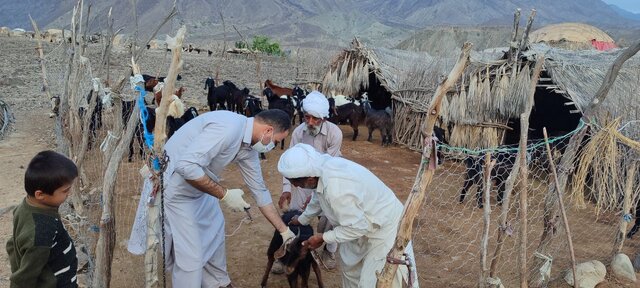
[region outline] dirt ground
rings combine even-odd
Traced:
[[[40,68],[33,49],[35,41],[20,38],[0,38],[2,47],[0,61],[0,99],[11,105],[16,119],[11,132],[0,143],[0,183],[1,209],[17,204],[24,196],[22,181],[25,166],[33,155],[42,149],[53,149],[53,120],[48,117],[48,101],[40,91]],[[448,178],[440,172],[434,179],[434,185],[452,187],[441,191],[441,197],[429,196],[414,228],[414,248],[422,287],[472,287],[476,285],[480,264],[476,261],[478,254],[476,233],[481,225],[481,211],[465,205],[461,206],[454,201],[461,183],[459,178]],[[228,271],[236,287],[258,287],[266,265],[266,250],[274,230],[256,208],[252,208],[253,222],[240,225],[245,214],[225,210]],[[143,257],[130,254],[125,248],[138,203],[141,181],[137,170],[143,165],[139,157],[133,162],[122,161],[115,195],[116,207],[117,238],[112,269],[112,287],[142,287],[144,283]],[[353,132],[346,126],[341,126],[344,136],[342,151],[344,156],[368,168],[394,190],[401,201],[405,201],[413,183],[420,159],[419,154],[398,146],[384,148],[380,146],[380,135],[375,132],[373,142],[364,141],[366,128],[362,127],[358,141],[350,141]],[[219,59],[208,58],[204,55],[186,54],[182,84],[190,89],[185,97],[187,104],[202,108],[207,104],[202,91],[204,77],[213,73],[212,63],[221,63]],[[257,86],[251,75],[255,75],[255,63],[245,58],[231,58],[228,65],[220,65],[220,74],[251,88]],[[572,225],[576,224],[576,235],[609,235],[614,221],[605,217],[596,222],[580,226],[580,220],[593,218],[586,212],[573,214]],[[276,163],[283,150],[275,149],[262,164],[263,175],[275,201],[279,198],[281,190],[281,177],[277,172]],[[268,75],[277,83],[290,83],[293,77],[287,74],[293,64],[280,60],[262,62],[263,75]],[[586,236],[577,240],[579,260],[611,251],[611,245]],[[89,178],[98,180],[102,170],[102,160],[97,148],[89,152],[86,168]],[[142,64],[143,70],[155,71],[169,64],[163,60],[164,53],[152,50]],[[247,190],[241,179],[236,166],[232,165],[222,176],[222,185]],[[0,250],[0,287],[8,287],[10,271],[5,249]],[[0,218],[0,239],[3,247],[11,233],[12,213],[4,213]],[[92,223],[96,224],[100,212],[99,195],[88,196],[87,206]],[[324,287],[340,287],[340,275],[338,271],[323,271]],[[516,259],[505,259],[503,279],[517,279]],[[463,167],[458,162],[446,162],[442,168],[449,173],[463,173]],[[609,276],[607,280],[597,287],[639,287],[617,281]],[[287,287],[284,276],[270,275],[269,287]],[[114,70],[124,69],[127,56],[123,53],[114,56]],[[560,258],[554,265],[554,275],[568,266]],[[629,242],[626,252],[636,251],[640,246],[637,239]],[[532,207],[538,207],[544,197],[535,194],[532,198]],[[555,280],[550,287],[570,287],[561,280]],[[456,255],[465,255],[458,249],[466,245],[469,255],[461,258]],[[97,237],[95,229],[78,232]],[[119,116],[105,111],[105,120]],[[317,287],[315,275],[311,275],[311,287]],[[107,125],[100,132],[99,140],[106,135]],[[75,243],[80,247],[92,243]],[[246,198],[255,207],[254,199]]]

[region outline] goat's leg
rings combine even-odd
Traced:
[[[640,203],[636,203],[635,214],[636,219],[635,220],[634,224],[631,230],[627,233],[626,237],[629,239],[630,239],[636,234],[639,229],[640,231],[640,219],[639,221],[640,215],[640,205],[637,204],[640,204]]]
[[[496,179],[498,190],[497,197],[497,201],[498,205],[502,205],[502,204],[504,197],[504,193],[506,189],[506,179],[502,179],[502,177],[501,177],[496,178]]]
[[[261,283],[261,287],[263,288],[267,287],[267,283],[270,271],[271,271],[274,261],[275,260],[273,256],[269,256],[267,266],[262,279]]]
[[[143,132],[144,129],[141,123],[139,123],[135,131],[135,135],[138,141],[139,145],[139,150],[141,159],[144,159],[145,155],[144,154],[144,146],[145,142]]]
[[[353,124],[351,124],[351,126],[353,130],[353,136],[352,141],[356,141],[356,140],[358,136],[358,126]]]
[[[293,274],[287,276],[287,278],[289,285],[290,288],[298,288],[299,286],[298,278],[298,274],[297,273],[293,273]]]
[[[474,180],[473,182],[473,178],[470,174],[469,176],[469,171],[465,177],[465,178],[462,190],[461,190],[459,198],[459,203],[463,203],[464,199],[466,196],[468,192],[468,190],[472,187]]]
[[[136,137],[132,138],[129,144],[129,151],[128,158],[128,162],[132,162],[134,151],[134,142],[135,138]]]
[[[311,266],[311,262],[313,261],[313,257],[308,257],[307,262],[300,266],[299,267],[300,271],[301,285],[302,288],[308,288],[308,282],[310,274]]]
[[[315,260],[312,260],[311,265],[313,269],[316,276],[317,281],[318,285],[319,288],[324,288],[324,286],[321,275],[321,270],[318,264]]]
[[[483,208],[483,201],[484,185],[491,185],[491,183],[484,183],[483,179],[481,179],[478,184],[477,187],[476,199],[478,208]]]
[[[368,137],[367,141],[371,142],[372,140],[372,134],[374,130],[372,127],[368,126]]]

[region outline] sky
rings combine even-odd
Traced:
[[[619,7],[635,13],[640,13],[640,0],[603,0],[605,3],[617,5]]]

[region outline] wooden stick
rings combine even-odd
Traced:
[[[526,48],[528,41],[529,34],[532,26],[532,24],[536,14],[536,9],[532,9],[530,15],[528,19],[527,25],[520,42],[519,50],[522,51]]]
[[[457,62],[449,74],[437,88],[431,102],[431,111],[426,122],[422,126],[423,135],[425,143],[424,144],[421,164],[412,190],[405,204],[401,221],[400,221],[395,243],[388,255],[390,257],[398,259],[402,257],[405,249],[411,238],[414,220],[426,196],[426,192],[434,174],[437,163],[432,163],[436,157],[435,147],[431,143],[431,139],[433,132],[433,128],[439,114],[442,100],[449,88],[455,84],[462,74],[469,61],[469,55],[472,44],[467,42],[463,45],[461,53]],[[391,264],[387,262],[382,270],[377,276],[378,279],[376,288],[390,288],[397,269],[397,264]]]
[[[567,239],[569,247],[572,264],[572,268],[574,281],[574,287],[580,287],[577,278],[577,274],[575,254],[570,229],[570,227],[566,213],[566,210],[564,204],[563,196],[560,191],[560,185],[558,180],[558,176],[553,157],[551,151],[549,143],[548,138],[546,127],[544,127],[543,132],[547,154],[548,159],[550,163],[550,167],[554,181],[556,189],[563,221],[565,227]],[[624,238],[624,232],[623,235]]]
[[[516,41],[519,27],[520,17],[521,13],[521,9],[519,8],[515,11],[514,15],[514,19],[512,31],[510,47],[508,55],[508,59],[514,63],[517,58],[518,50],[517,52],[518,45]]]
[[[613,85],[622,66],[626,61],[637,53],[640,49],[640,40],[636,42],[636,43],[624,50],[624,52],[618,56],[608,71],[605,77],[601,86],[590,104],[585,111],[593,111],[596,105],[597,105],[603,101],[607,95],[610,89]]]
[[[49,88],[47,76],[47,72],[45,62],[43,49],[41,35],[38,27],[34,19],[33,19],[29,13],[29,18],[36,34],[37,46],[36,50],[38,51],[39,61],[41,65],[42,77],[42,90],[50,101],[53,99],[50,93]],[[57,106],[53,108],[51,113],[55,115],[54,110],[58,110]],[[57,101],[57,105],[59,105],[59,101]]]
[[[183,43],[186,31],[186,27],[182,26],[176,33],[174,47],[169,47],[172,51],[172,60],[165,81],[165,86],[162,90],[162,100],[156,114],[156,124],[153,131],[154,139],[153,156],[161,159],[164,152],[164,145],[166,141],[166,119],[169,106],[173,100],[173,93],[177,76],[181,72],[182,62],[181,56]],[[159,222],[159,218],[161,200],[163,196],[163,191],[159,191],[154,199],[154,203],[148,207],[147,230],[147,249],[145,253],[145,287],[151,288],[158,287],[158,266],[165,264],[158,261],[158,244],[165,239],[157,239],[156,232],[158,227],[163,228]],[[154,186],[161,187],[160,178],[154,178]],[[155,173],[161,173],[165,171],[155,171]],[[149,169],[154,169],[154,167],[149,167]]]
[[[223,27],[223,47],[221,55],[223,59],[224,59],[226,51],[226,27],[223,14],[222,14],[221,10],[218,10],[219,16],[220,16]]]
[[[99,235],[96,250],[96,264],[92,283],[89,287],[100,288],[105,288],[110,287],[111,270],[113,255],[116,239],[116,226],[114,193],[117,175],[121,160],[134,134],[135,129],[138,124],[136,120],[139,116],[139,108],[136,104],[129,120],[125,131],[112,155],[108,160],[107,168],[104,175],[104,180],[102,184],[102,197],[103,201]]]
[[[521,131],[518,156],[520,159],[520,229],[519,245],[520,251],[519,259],[520,269],[520,287],[524,288],[528,287],[527,276],[528,276],[527,263],[527,248],[528,240],[527,236],[528,228],[528,185],[528,166],[526,158],[526,154],[529,123],[530,114],[534,104],[534,98],[536,87],[545,58],[542,55],[537,58],[532,74],[531,84],[530,88],[525,112],[520,115],[521,127]]]
[[[632,198],[633,186],[635,181],[635,177],[637,162],[633,161],[630,166],[627,170],[627,178],[625,184],[624,199],[622,213],[623,216],[629,214],[632,204]],[[613,250],[612,254],[617,254],[622,252],[622,250],[626,236],[626,233],[628,222],[623,219],[621,219],[619,227],[614,244]]]
[[[489,268],[487,265],[487,250],[490,226],[490,216],[491,210],[490,206],[491,178],[491,172],[495,164],[495,160],[491,161],[491,153],[487,151],[484,161],[485,165],[484,172],[484,189],[485,189],[483,197],[484,201],[484,206],[483,213],[484,217],[483,236],[481,242],[481,270],[479,282],[479,288],[487,287],[487,278],[489,275]]]

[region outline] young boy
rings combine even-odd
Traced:
[[[10,261],[12,273],[10,279],[12,287],[77,287],[76,273],[77,269],[77,261],[75,248],[72,240],[62,224],[57,208],[68,198],[72,184],[79,174],[76,165],[68,158],[58,153],[51,151],[44,151],[39,153],[31,160],[25,173],[25,188],[27,195],[20,205],[13,211],[13,236],[9,240],[6,246]]]

